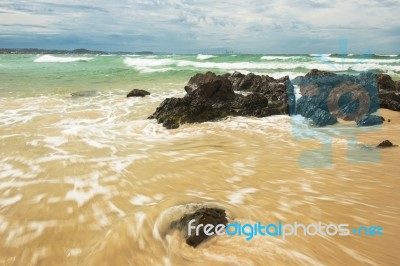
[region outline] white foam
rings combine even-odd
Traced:
[[[62,137],[45,137],[44,142],[48,143],[49,144],[57,147],[62,145],[68,142],[68,140],[66,138]]]
[[[302,56],[285,56],[281,55],[275,56],[269,55],[267,56],[263,56],[259,59],[264,60],[283,60],[298,59],[304,57]]]
[[[245,196],[249,194],[253,194],[257,192],[259,190],[255,188],[245,188],[243,189],[237,190],[237,191],[229,195],[228,194],[229,203],[234,204],[243,204]]]
[[[201,60],[205,60],[213,58],[217,57],[213,55],[208,55],[198,54],[196,58],[196,59]]]
[[[130,200],[131,203],[136,206],[141,206],[150,204],[154,201],[151,198],[144,195],[140,195],[140,194]]]
[[[377,56],[386,57],[395,57],[400,56],[395,54],[390,55],[384,54],[377,54]]]
[[[377,64],[380,63],[385,64],[385,63],[389,64],[394,63],[400,63],[400,59],[379,59],[359,58],[352,58],[328,57],[323,59],[321,59],[328,62],[345,63],[354,63],[358,64],[369,63],[373,63]]]
[[[0,205],[1,207],[5,207],[11,205],[12,205],[20,201],[23,197],[21,194],[18,194],[13,197],[8,198],[4,198],[0,199]]]
[[[330,54],[309,54],[309,56],[316,57],[328,57],[332,55]]]
[[[83,61],[89,61],[95,58],[93,57],[77,57],[73,56],[69,57],[58,57],[51,55],[42,55],[34,60],[34,62],[39,63],[65,63]]]
[[[0,234],[3,234],[7,229],[9,225],[8,220],[7,222],[3,216],[0,216]]]
[[[372,60],[363,62],[357,59],[347,59],[350,60],[347,64],[346,61],[342,62],[340,58],[322,58],[316,61],[307,63],[301,62],[292,63],[284,61],[249,62],[199,62],[187,60],[163,59],[124,58],[124,63],[142,73],[157,72],[162,72],[170,70],[207,69],[205,70],[216,69],[227,71],[237,71],[239,70],[243,72],[248,71],[254,72],[254,70],[258,70],[261,72],[264,70],[292,70],[297,68],[318,69],[328,71],[347,71],[351,70],[360,71],[379,69],[385,71],[400,71],[400,66],[396,66],[385,64],[379,64],[380,61]]]
[[[68,250],[68,255],[66,256],[77,256],[81,254],[82,252],[83,251],[79,248],[72,248]]]
[[[99,178],[102,174],[98,172],[94,172],[87,177],[66,177],[64,183],[73,184],[74,188],[66,193],[65,200],[75,201],[79,207],[83,206],[87,202],[89,201],[97,195],[103,195],[109,193],[109,189],[100,185],[99,182]]]
[[[5,246],[10,247],[15,247],[13,248],[19,247],[28,243],[32,241],[42,235],[46,229],[50,227],[54,227],[58,225],[58,222],[54,220],[48,221],[34,221],[30,222],[25,226],[20,226],[13,228],[15,229],[10,230],[5,242]]]

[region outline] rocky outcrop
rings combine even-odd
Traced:
[[[288,98],[287,89],[287,84],[290,83],[288,75],[279,79],[275,79],[266,75],[256,75],[252,73],[245,75],[238,72],[235,72],[231,75],[224,76],[231,80],[233,91],[239,91],[259,93],[269,96],[268,97],[272,101],[276,101],[287,102]]]
[[[376,78],[378,86],[379,91],[396,91],[396,85],[395,83],[389,75],[385,74],[376,74]]]
[[[215,230],[216,225],[223,224],[225,227],[228,221],[226,215],[225,210],[217,208],[202,208],[191,214],[186,214],[177,221],[172,222],[170,226],[171,229],[177,229],[184,232],[185,238],[187,244],[193,247],[197,247],[201,243],[210,237],[204,233],[204,226],[208,225],[212,225]],[[196,232],[196,227],[201,224],[203,225],[197,236]],[[188,229],[189,223],[191,224],[191,228],[190,235]],[[215,231],[211,231],[214,233],[215,236]],[[195,220],[192,222],[190,221]]]
[[[258,76],[253,74],[245,75],[236,72],[231,75],[226,75],[220,76],[208,71],[207,73],[194,75],[185,87],[186,95],[182,98],[169,98],[163,101],[153,114],[148,118],[155,119],[165,127],[169,129],[177,128],[181,125],[187,123],[194,123],[211,121],[229,116],[249,116],[262,117],[280,114],[289,114],[288,96],[285,84],[277,85],[281,83],[267,76]],[[239,90],[252,92],[246,95],[235,93],[234,90]],[[271,81],[271,86],[267,86],[267,80]],[[288,86],[290,81],[286,80]]]
[[[395,87],[397,92],[400,92],[400,80],[396,81],[395,82]]]
[[[138,89],[134,89],[127,94],[128,99],[130,97],[144,97],[151,94],[150,93],[150,92],[144,90]]]
[[[316,70],[312,70],[303,77],[297,79],[296,82],[299,85],[302,96],[297,102],[296,107],[297,113],[307,118],[310,118],[314,125],[319,126],[324,126],[336,123],[338,118],[350,121],[355,121],[360,126],[369,126],[382,124],[382,117],[370,115],[377,111],[380,107],[398,111],[400,110],[400,97],[396,91],[396,83],[392,81],[391,77],[385,74],[375,74],[371,72],[364,72],[357,76],[338,74]]]
[[[155,119],[169,129],[176,128],[185,123],[196,123],[216,120],[229,116],[249,116],[262,117],[283,114],[299,114],[311,120],[312,124],[319,127],[335,124],[338,118],[348,121],[355,121],[358,126],[369,126],[382,124],[382,117],[371,115],[381,107],[400,112],[400,96],[398,90],[398,82],[394,82],[387,74],[376,74],[372,72],[363,72],[357,76],[333,73],[313,69],[303,77],[298,77],[295,82],[300,87],[301,98],[296,102],[293,85],[287,76],[279,79],[275,79],[266,75],[244,74],[237,72],[220,76],[210,72],[193,76],[185,87],[186,95],[182,98],[168,98],[162,102],[150,119]]]
[[[398,81],[394,82],[390,76],[386,74],[377,74],[377,82],[379,90],[379,103],[381,108],[384,108],[389,109],[395,111],[400,111],[400,81]]]

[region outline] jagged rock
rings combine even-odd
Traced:
[[[332,125],[337,123],[337,119],[336,119],[333,117],[331,115],[328,111],[322,109],[318,109],[314,111],[313,111],[312,115],[309,117],[312,121],[313,122],[312,124],[319,127],[323,126]]]
[[[386,140],[382,142],[376,147],[379,148],[385,148],[396,147],[399,145],[393,145],[393,143],[388,140]]]
[[[246,75],[236,72],[219,76],[211,72],[193,76],[185,87],[187,94],[182,98],[170,98],[163,101],[154,114],[149,117],[158,121],[168,128],[176,128],[185,123],[205,122],[237,115],[261,117],[280,114],[299,114],[312,120],[312,124],[316,126],[324,126],[333,124],[337,122],[337,117],[349,121],[355,121],[361,126],[365,126],[382,123],[379,118],[371,115],[381,107],[400,112],[400,96],[396,90],[397,83],[385,74],[376,74],[372,72],[362,72],[358,76],[339,74],[313,69],[303,77],[298,77],[296,81],[299,87],[302,96],[296,103],[294,91],[294,87],[288,77],[277,79],[264,75],[256,75],[252,73]],[[235,93],[235,91],[251,93],[245,96]]]
[[[379,93],[379,103],[381,108],[384,108],[389,109],[395,111],[400,111],[400,94],[395,92],[385,91]]]
[[[295,77],[295,78],[291,80],[291,82],[293,85],[297,85],[301,84],[304,78],[304,76],[299,76]]]
[[[191,214],[185,214],[180,220],[172,222],[170,226],[171,229],[177,229],[184,232],[186,241],[187,244],[193,247],[197,247],[201,243],[210,237],[204,233],[204,230],[199,230],[199,234],[196,236],[196,228],[199,224],[203,224],[203,227],[210,223],[215,228],[217,225],[222,224],[226,226],[228,221],[226,215],[225,210],[217,208],[202,208]],[[189,222],[194,219],[195,220],[191,225],[191,232],[189,236],[188,232],[188,228]],[[200,228],[203,229],[204,227]]]
[[[305,77],[310,78],[310,77],[319,76],[335,76],[336,74],[331,72],[318,70],[319,69],[313,69],[305,75]]]
[[[400,80],[396,81],[395,82],[395,88],[397,92],[400,92]]]
[[[207,72],[206,74],[197,74],[190,79],[188,83],[184,88],[187,93],[190,97],[200,98],[201,99],[229,101],[235,99],[235,94],[232,88],[232,84],[228,79],[222,76],[218,76],[211,72]]]
[[[395,91],[396,89],[396,85],[395,83],[389,75],[385,74],[377,74],[376,76],[379,92],[384,91]]]
[[[380,125],[386,120],[383,117],[374,115],[369,115],[367,116],[366,116],[362,119],[357,122],[357,125],[360,126],[369,126]]]
[[[148,118],[155,119],[165,127],[169,129],[177,128],[184,123],[193,123],[211,121],[229,116],[249,116],[262,117],[272,115],[289,113],[288,97],[286,91],[286,85],[276,86],[272,86],[270,91],[266,93],[259,93],[255,92],[245,96],[234,93],[231,79],[238,84],[235,86],[242,86],[243,80],[255,84],[255,80],[267,79],[265,76],[247,75],[246,76],[236,72],[231,75],[225,75],[219,76],[211,72],[203,74],[198,74],[191,78],[185,88],[187,94],[182,98],[169,98],[163,101],[157,109],[155,113]],[[289,80],[287,80],[288,85],[291,85]]]
[[[130,97],[144,97],[151,94],[150,93],[150,92],[144,90],[138,89],[134,89],[127,94],[128,99]]]
[[[357,121],[361,120],[363,116],[370,114],[378,110],[379,106],[378,94],[376,86],[376,80],[373,73],[365,73],[358,76],[345,75],[341,75],[319,70],[313,70],[308,73],[298,83],[302,96],[297,102],[297,113],[312,120],[313,124],[317,126],[324,126],[334,124],[338,117],[350,121]],[[318,114],[314,114],[317,110]]]

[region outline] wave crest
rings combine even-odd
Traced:
[[[208,55],[198,54],[196,58],[198,60],[206,60],[211,58],[215,58],[217,56],[212,55]]]
[[[91,60],[95,58],[91,57],[73,57],[75,56],[67,57],[59,57],[51,55],[42,55],[34,60],[34,62],[39,63],[64,63],[75,62],[84,61],[86,62]]]

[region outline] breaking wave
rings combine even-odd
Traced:
[[[78,62],[83,61],[85,62],[94,59],[93,57],[73,57],[75,56],[67,57],[59,57],[51,55],[42,55],[34,60],[34,62],[39,63],[61,63]]]

